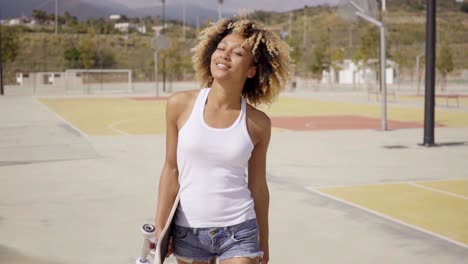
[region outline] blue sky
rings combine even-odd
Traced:
[[[324,4],[336,5],[340,0],[224,0],[223,8],[227,11],[230,10],[234,11],[243,8],[250,10],[286,11],[288,10],[300,8],[306,5],[313,6],[313,5]],[[109,1],[125,5],[132,8],[158,4],[162,0],[106,0]],[[201,6],[208,7],[211,5],[211,9],[217,9],[218,4],[218,0],[166,0],[166,4],[177,3],[183,3],[184,1],[194,3]],[[91,0],[85,0],[90,2]]]

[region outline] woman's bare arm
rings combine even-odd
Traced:
[[[156,238],[159,238],[159,235],[165,225],[172,206],[178,191],[179,186],[178,179],[177,152],[178,130],[177,122],[181,112],[183,111],[183,104],[184,104],[182,96],[176,93],[170,96],[167,101],[166,110],[166,156],[163,169],[160,178],[158,196],[158,204],[156,212],[156,218],[155,222],[156,230]]]
[[[250,127],[250,132],[255,143],[253,152],[249,162],[248,175],[249,179],[248,186],[254,200],[255,208],[259,230],[259,235],[260,249],[265,253],[261,263],[265,264],[268,263],[269,257],[269,223],[268,218],[270,197],[266,177],[266,157],[271,135],[271,120],[262,112],[255,110]]]

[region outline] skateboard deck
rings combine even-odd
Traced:
[[[174,225],[174,217],[178,207],[180,199],[180,192],[178,192],[175,199],[165,225],[159,237],[159,241],[157,241],[155,258],[155,263],[158,264],[163,264],[166,258],[171,237],[172,237],[172,233]]]

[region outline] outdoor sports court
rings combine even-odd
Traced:
[[[468,250],[468,179],[447,179],[450,175],[441,175],[440,180],[391,182],[382,184],[368,184],[348,185],[330,187],[308,188],[313,192],[406,226],[439,238],[462,247]],[[44,98],[39,100],[86,135],[92,136],[111,135],[140,135],[163,134],[165,129],[164,120],[165,98],[145,97],[130,97],[126,98]],[[274,129],[278,134],[284,131],[301,131],[366,130],[380,130],[380,105],[376,103],[338,102],[333,100],[296,98],[292,96],[284,96],[269,108],[263,108],[271,116]],[[423,109],[419,107],[392,104],[388,108],[389,129],[393,130],[423,128]],[[436,113],[436,126],[448,128],[468,128],[468,113],[466,109],[468,98],[461,98],[462,107],[458,109],[439,107]]]
[[[389,100],[388,115],[390,131],[380,131],[380,102],[367,101],[365,93],[295,91],[285,94],[269,108],[264,108],[272,118],[274,127],[268,158],[267,170],[271,199],[270,211],[271,231],[271,263],[351,263],[414,264],[465,263],[468,256],[468,172],[466,168],[468,137],[468,103],[461,97],[459,107],[439,105],[436,109],[436,141],[441,147],[428,148],[417,146],[422,140],[422,105],[418,98]],[[165,98],[143,97],[136,95],[101,95],[48,97],[10,96],[0,98],[0,107],[13,113],[0,116],[0,198],[0,255],[6,263],[82,264],[93,263],[133,263],[141,250],[142,238],[139,230],[142,224],[154,222],[158,177],[163,165],[165,144],[164,125]],[[172,257],[167,263],[176,263]]]
[[[70,123],[86,134],[93,135],[140,135],[163,134],[165,126],[165,97],[129,97],[127,98],[94,98],[40,99],[44,104],[64,118]],[[297,98],[283,96],[270,107],[261,108],[268,113],[272,120],[273,127],[278,130],[282,129],[296,131],[333,130],[364,129],[380,129],[380,116],[381,106],[377,103],[356,103]],[[388,106],[388,129],[415,128],[423,128],[423,109],[419,107]],[[466,109],[468,105],[468,98],[461,98],[462,108],[438,108],[436,118],[436,125],[440,127],[468,127],[468,113]]]

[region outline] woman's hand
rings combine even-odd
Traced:
[[[167,259],[172,253],[173,255],[173,247],[174,249],[173,245],[174,241],[173,243],[173,237],[171,237],[169,241],[168,249],[166,257]]]
[[[269,247],[268,243],[264,243],[260,242],[260,251],[263,251],[263,257],[260,257],[259,263],[264,264],[268,264],[269,260]]]

